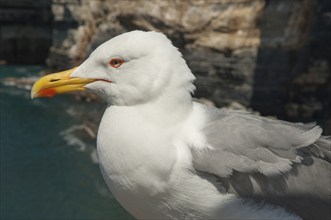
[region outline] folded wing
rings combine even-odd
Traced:
[[[282,206],[298,213],[304,218],[331,217],[331,212],[329,208],[331,204],[331,144],[330,137],[321,136],[322,129],[314,124],[293,123],[257,116],[246,112],[238,111],[220,110],[215,108],[205,107],[205,111],[208,118],[204,131],[209,146],[203,150],[192,148],[194,168],[198,171],[210,175],[210,181],[216,177],[218,183],[229,192],[245,197],[266,201]]]

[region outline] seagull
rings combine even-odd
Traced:
[[[32,98],[41,97],[52,97],[58,94],[75,91],[88,90],[99,94],[108,105],[99,126],[97,137],[97,151],[101,173],[107,185],[120,204],[137,219],[322,219],[331,218],[331,164],[331,137],[321,135],[323,130],[315,124],[293,123],[254,115],[248,112],[220,109],[203,105],[192,100],[192,95],[195,89],[193,82],[195,78],[179,51],[164,34],[151,31],[132,31],[117,36],[102,44],[79,66],[69,70],[44,76],[35,83],[31,91]]]

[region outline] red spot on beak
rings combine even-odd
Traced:
[[[50,89],[46,89],[42,90],[39,92],[40,96],[45,97],[49,97],[49,98],[54,96],[55,94],[56,96],[56,91],[54,89],[48,88]]]

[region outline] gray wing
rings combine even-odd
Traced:
[[[244,197],[267,201],[290,209],[305,218],[331,218],[330,202],[331,196],[331,142],[329,137],[321,136],[322,129],[314,124],[293,123],[256,116],[246,112],[221,110],[215,108],[205,107],[206,115],[208,115],[208,121],[204,130],[210,148],[202,151],[193,150],[193,163],[196,170],[216,176],[219,183],[227,192],[238,194]]]

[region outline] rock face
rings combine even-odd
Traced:
[[[161,31],[171,38],[175,45],[180,49],[192,70],[198,76],[197,85],[198,89],[195,96],[213,99],[219,105],[227,104],[237,99],[242,103],[249,105],[251,99],[255,65],[258,47],[260,43],[260,33],[257,23],[262,14],[264,5],[264,0],[255,0],[233,1],[226,0],[216,1],[161,1],[82,1],[81,5],[78,1],[53,1],[53,11],[58,27],[62,27],[64,22],[77,25],[68,30],[56,30],[51,55],[48,62],[51,67],[62,68],[74,65],[81,62],[90,52],[103,42],[121,33],[136,29]],[[69,53],[69,62],[62,62],[65,66],[60,63],[61,57],[67,58]]]
[[[0,0],[0,63],[18,64],[43,64],[47,56],[51,45],[52,33],[51,25],[52,21],[51,6],[51,0],[26,0],[12,1]]]
[[[81,62],[101,43],[121,33],[136,29],[161,31],[167,35],[181,51],[193,72],[197,77],[196,83],[197,87],[196,96],[211,99],[218,106],[227,105],[235,100],[245,105],[250,106],[264,114],[273,114],[283,118],[296,120],[304,118],[310,120],[317,117],[323,119],[328,118],[327,112],[330,112],[330,93],[329,89],[330,79],[330,47],[326,39],[330,39],[330,1],[316,0],[289,1],[285,0],[241,0],[195,1],[175,0],[167,1],[159,0],[153,1],[145,0],[139,1],[97,0],[93,1],[83,0],[53,0],[52,9],[54,17],[53,44],[47,64],[53,69],[62,69],[77,65]]]
[[[254,75],[254,84],[251,105],[253,109],[258,109],[263,115],[275,114],[279,117],[284,119],[296,121],[300,120],[306,122],[316,120],[325,127],[328,134],[331,133],[330,109],[331,101],[330,93],[331,86],[330,82],[331,78],[330,70],[331,56],[331,46],[326,39],[331,39],[331,1],[325,1],[321,0],[313,1],[308,0],[300,1],[288,1],[284,0],[274,1],[267,1],[267,3],[260,23],[261,41],[256,62],[256,67]]]

